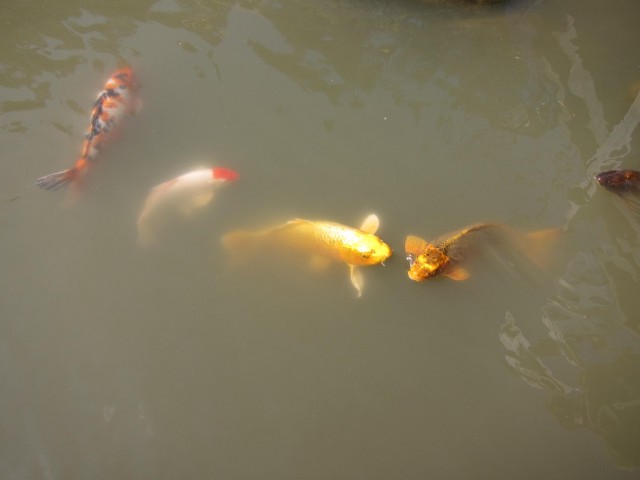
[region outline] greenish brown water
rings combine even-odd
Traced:
[[[316,479],[460,478],[635,479],[640,465],[640,219],[621,199],[597,188],[591,177],[599,171],[618,167],[640,169],[638,133],[640,102],[633,87],[640,79],[637,1],[515,1],[501,7],[470,7],[381,0],[163,1],[5,1],[0,8],[0,141],[3,147],[0,186],[0,477],[15,479],[135,478]],[[386,265],[364,269],[364,297],[357,299],[344,265],[313,273],[308,268],[230,269],[218,238],[234,228],[261,228],[298,217],[331,220],[355,226],[371,211],[381,217],[380,235],[396,252]],[[545,272],[490,254],[471,261],[469,281],[438,279],[420,284],[408,280],[402,242],[408,233],[432,238],[479,221],[498,221],[525,230],[564,227],[554,267]],[[95,96],[113,70],[124,63],[132,65],[141,80],[142,109],[100,159],[81,197],[70,203],[62,193],[36,189],[35,178],[71,166],[77,156]],[[213,204],[189,220],[181,222],[151,250],[136,244],[136,218],[149,188],[202,164],[202,157],[240,172],[240,180],[220,191]]]

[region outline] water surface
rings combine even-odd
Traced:
[[[617,197],[597,188],[591,177],[601,169],[640,168],[636,127],[640,116],[637,18],[638,2],[514,1],[502,7],[470,7],[414,1],[317,0],[211,1],[149,0],[133,2],[3,2],[0,50],[0,140],[3,146],[0,181],[0,471],[2,478],[368,478],[635,478],[640,462],[640,243],[640,219]],[[297,217],[332,220],[356,226],[372,211],[382,219],[379,234],[396,252],[385,266],[366,268],[364,297],[358,299],[342,264],[317,273],[308,268],[230,269],[218,238],[234,228],[262,228]],[[525,231],[555,227],[565,229],[553,267],[545,272],[489,254],[473,260],[465,283],[440,278],[420,285],[407,279],[403,242],[407,233],[432,238],[479,221],[499,221]],[[61,193],[41,191],[32,184],[39,176],[71,166],[77,156],[95,96],[114,69],[130,63],[140,76],[142,109],[100,159],[81,197],[71,201]],[[222,190],[209,208],[176,226],[153,250],[138,248],[135,221],[149,187],[206,163],[237,169],[241,179]]]

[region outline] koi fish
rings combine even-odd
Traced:
[[[505,245],[513,245],[519,248],[530,260],[539,265],[546,263],[550,241],[559,235],[560,229],[555,229],[532,232],[524,235],[506,226],[493,223],[480,223],[463,229],[457,232],[445,235],[430,243],[419,237],[412,235],[407,236],[405,243],[405,249],[410,266],[408,273],[409,278],[419,282],[438,275],[443,275],[458,281],[469,279],[469,272],[459,265],[474,248],[478,248],[481,242]]]
[[[207,169],[200,169],[192,171],[160,184],[151,189],[145,201],[137,221],[138,233],[138,240],[141,245],[148,245],[152,242],[155,232],[164,218],[161,214],[169,212],[173,213],[177,212],[186,217],[190,217],[198,209],[203,207],[212,201],[216,189],[230,181],[236,180],[239,176],[234,170],[219,167]]]
[[[137,83],[131,68],[127,67],[117,71],[111,76],[98,96],[94,104],[88,128],[85,137],[80,157],[72,168],[47,175],[37,179],[35,185],[47,190],[56,190],[66,186],[71,182],[81,179],[98,155],[99,151],[114,137],[121,125],[124,116],[134,114],[140,106],[136,97]]]
[[[631,196],[640,193],[640,172],[632,170],[610,170],[598,174],[594,177],[598,184],[607,190],[618,195],[635,211],[640,213],[640,200]]]
[[[225,235],[222,240],[223,245],[238,255],[244,256],[267,244],[276,248],[282,248],[286,252],[294,250],[311,254],[317,258],[345,263],[349,266],[351,283],[361,297],[363,280],[356,267],[379,264],[392,255],[392,249],[374,234],[379,226],[379,218],[373,214],[366,218],[359,229],[328,221],[314,221],[302,219],[296,219],[279,226],[258,232],[236,231]]]

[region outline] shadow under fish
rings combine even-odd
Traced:
[[[458,281],[469,279],[470,273],[463,265],[472,254],[484,249],[492,247],[496,248],[503,252],[520,253],[532,263],[540,268],[548,267],[550,263],[552,247],[561,232],[560,228],[522,233],[508,226],[495,223],[480,223],[443,236],[431,242],[413,235],[406,236],[405,249],[409,263],[408,275],[410,279],[420,282],[436,276],[445,276]]]
[[[594,178],[598,184],[607,190],[620,196],[633,211],[640,214],[640,171],[630,170],[609,170],[597,174]]]

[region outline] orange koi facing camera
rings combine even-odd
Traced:
[[[131,68],[127,67],[114,73],[109,79],[95,101],[80,157],[72,168],[44,176],[36,180],[36,185],[46,190],[56,190],[66,186],[71,182],[82,177],[95,159],[102,147],[110,141],[118,130],[123,119],[126,115],[135,113],[138,107],[138,101],[136,95],[137,83]]]
[[[405,249],[410,266],[407,274],[412,280],[420,282],[432,277],[439,275],[447,276],[455,280],[466,280],[469,276],[469,272],[459,264],[465,260],[472,249],[480,247],[480,242],[514,246],[535,264],[542,265],[546,263],[549,255],[548,248],[560,232],[559,228],[522,234],[504,225],[492,223],[481,223],[463,229],[457,232],[446,235],[430,243],[423,239],[412,235],[407,236],[405,243]]]

